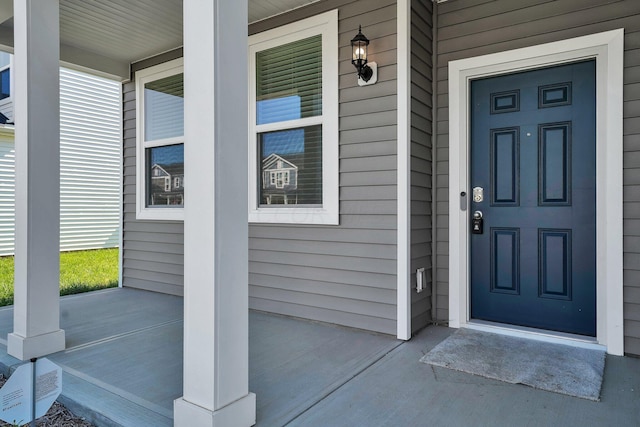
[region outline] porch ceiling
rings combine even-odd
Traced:
[[[129,78],[129,64],[182,46],[182,0],[137,0],[133,3],[129,0],[60,0],[60,18],[61,60],[67,65],[118,77],[124,80]],[[249,5],[248,22],[258,21],[319,0],[248,0]],[[11,50],[13,45],[13,0],[0,0],[0,50]]]

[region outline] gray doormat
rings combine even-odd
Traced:
[[[605,361],[605,351],[580,348],[559,344],[554,344],[461,328],[439,344],[419,360],[422,362],[515,384],[523,384],[539,389],[592,400],[599,401]]]

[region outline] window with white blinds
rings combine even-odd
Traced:
[[[260,187],[260,206],[267,207],[278,205],[303,205],[318,206],[322,204],[322,140],[321,123],[314,126],[296,127],[297,119],[316,117],[316,122],[321,122],[322,106],[322,54],[321,35],[311,37],[256,53],[256,125],[279,123],[281,130],[258,133],[259,167],[262,180]],[[279,180],[273,184],[269,176],[281,174],[286,171],[290,177],[286,185]]]
[[[337,12],[333,11],[250,37],[250,124],[250,162],[249,166],[250,222],[338,224],[338,165]]]

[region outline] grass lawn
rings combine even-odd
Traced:
[[[60,295],[66,295],[73,294],[118,286],[118,248],[97,250],[60,252]],[[14,256],[0,257],[0,306],[13,305],[14,287]]]

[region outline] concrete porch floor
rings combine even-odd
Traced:
[[[452,332],[445,327],[428,327],[408,342],[397,341],[392,337],[261,313],[250,312],[250,391],[257,393],[257,426],[490,426],[623,426],[640,425],[640,359],[608,356],[600,402],[593,402],[482,378],[420,363],[419,358]],[[63,368],[63,393],[58,399],[73,411],[99,426],[159,427],[172,425],[172,401],[182,395],[182,298],[128,289],[112,289],[61,298],[61,326],[66,332],[68,350],[47,357]],[[6,354],[6,336],[12,329],[12,307],[0,308],[0,372],[5,374],[22,363]]]

